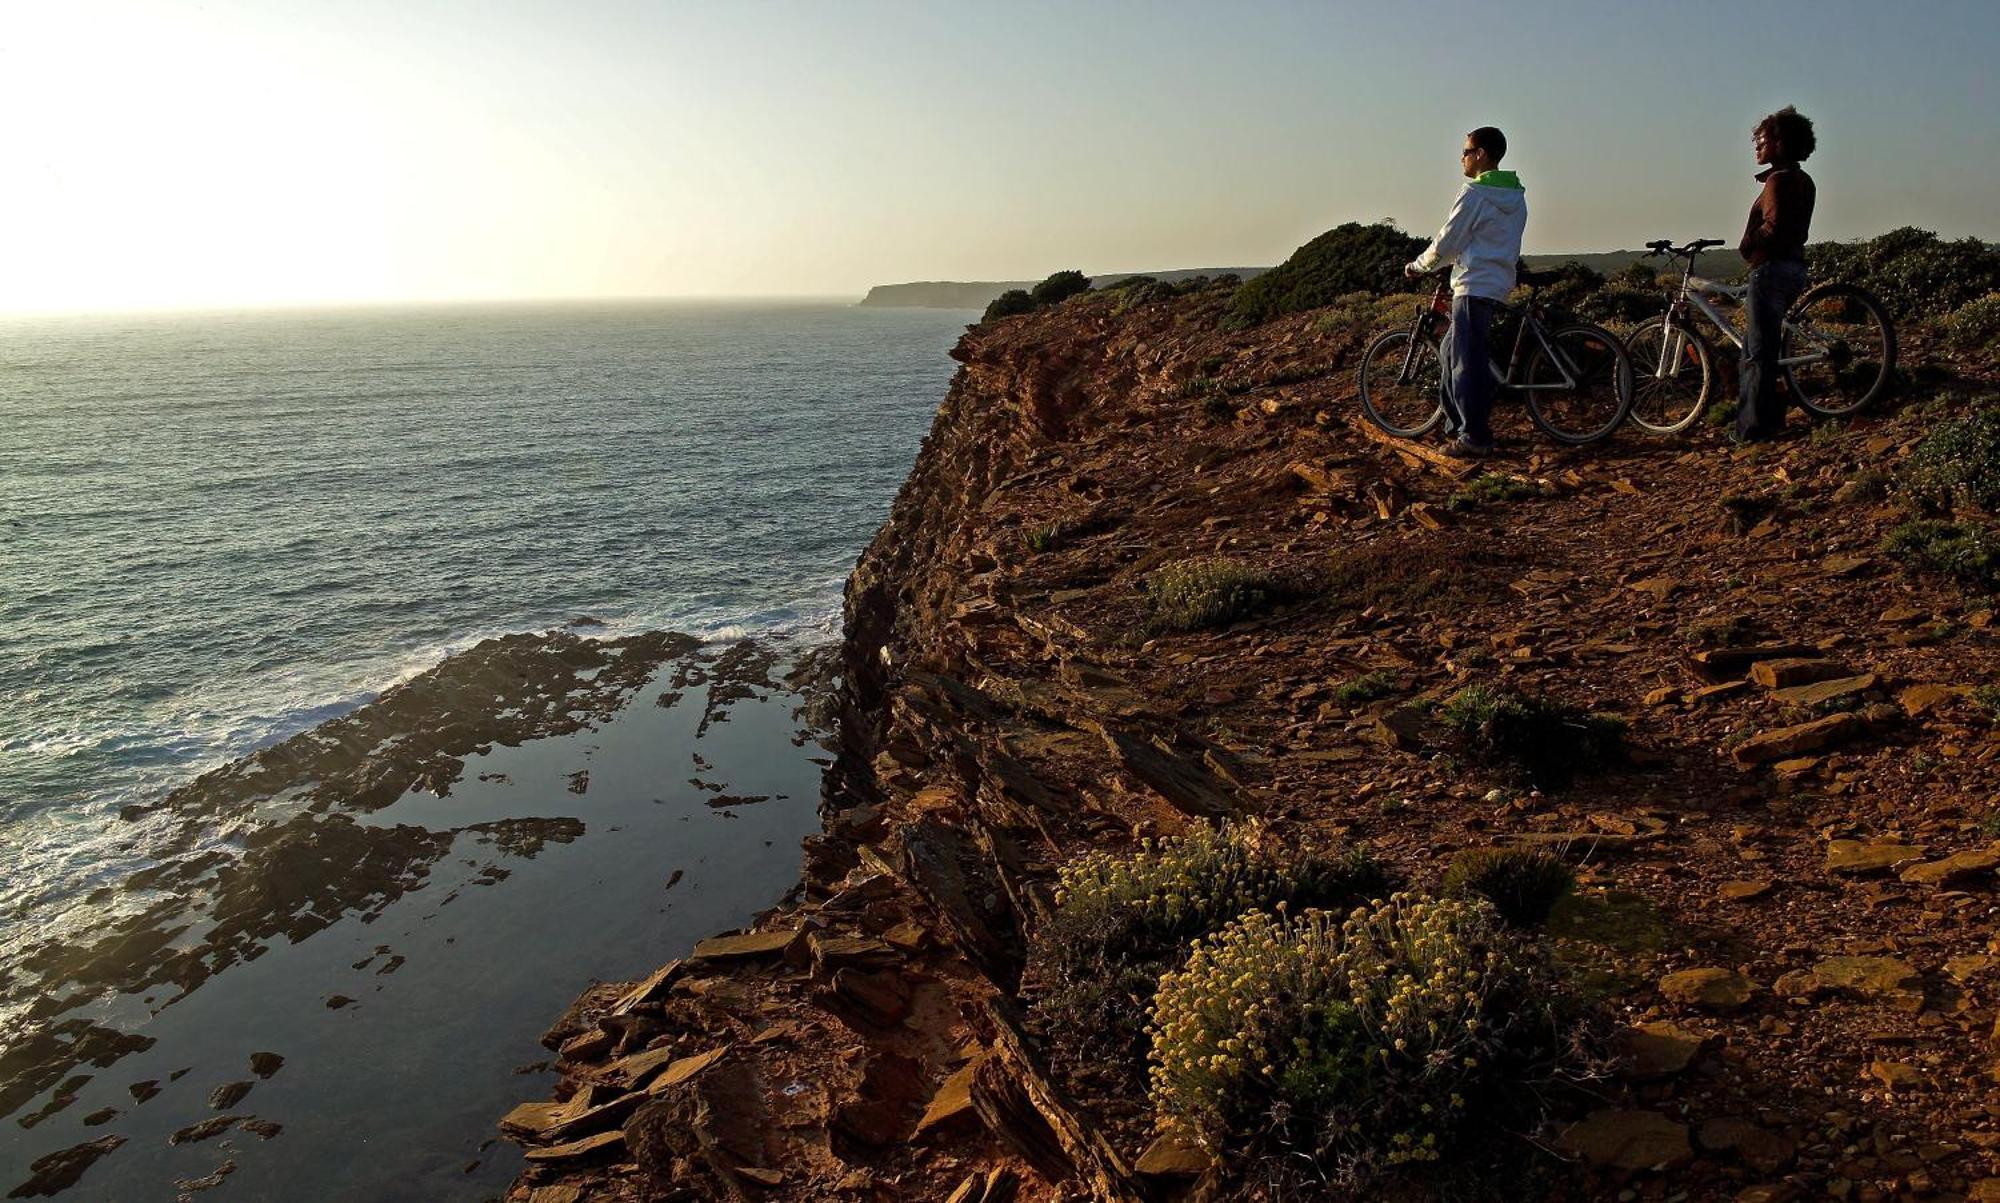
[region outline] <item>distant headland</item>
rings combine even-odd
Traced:
[[[1012,289],[1032,289],[1035,280],[1013,281],[936,281],[875,285],[858,304],[873,307],[982,309],[1003,293]],[[1528,265],[1539,269],[1576,261],[1606,275],[1645,257],[1644,250],[1619,250],[1603,252],[1546,254],[1523,256]],[[1267,267],[1219,267],[1132,273],[1109,273],[1092,277],[1095,286],[1102,288],[1136,275],[1146,275],[1171,283],[1198,276],[1236,275],[1247,280],[1271,270]],[[1743,273],[1743,261],[1733,251],[1712,251],[1703,261],[1703,273],[1713,278],[1728,278]]]

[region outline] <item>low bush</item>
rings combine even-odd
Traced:
[[[1354,706],[1388,696],[1400,689],[1400,680],[1395,674],[1384,670],[1378,670],[1345,680],[1335,685],[1331,692],[1332,699],[1341,705]]]
[[[1523,927],[1541,925],[1553,908],[1574,887],[1575,875],[1559,857],[1542,849],[1502,847],[1464,850],[1454,857],[1442,883],[1445,894],[1456,896],[1484,897],[1508,923]]]
[[[1036,933],[1030,956],[1030,977],[1037,985],[1034,1009],[1064,1050],[1098,1059],[1107,1051],[1134,1065],[1142,1052],[1146,1014],[1161,974],[1179,964],[1191,939],[1213,932],[1244,913],[1276,907],[1348,906],[1380,895],[1387,889],[1384,872],[1362,851],[1322,854],[1276,839],[1258,823],[1198,827],[1181,837],[1147,842],[1131,855],[1096,853],[1077,858],[1060,870],[1056,910]]]
[[[1034,300],[1026,290],[1018,289],[1009,289],[989,303],[982,315],[981,323],[1031,312],[1036,306]]]
[[[1989,684],[1975,687],[1971,694],[1972,700],[1987,711],[1991,717],[2000,718],[2000,685]]]
[[[1901,484],[1906,494],[1918,505],[1934,513],[1950,513],[1965,502],[1989,512],[2000,513],[2000,407],[1988,408],[1945,422],[1917,444],[1901,471]]]
[[[1816,243],[1805,248],[1813,281],[1844,280],[1871,290],[1899,317],[1941,317],[2000,290],[2000,249],[1971,237],[1947,243],[1934,232],[1913,227],[1902,227],[1865,241]]]
[[[2000,345],[2000,290],[1964,304],[1944,319],[1943,325],[1948,341],[1958,350],[1974,353],[1983,353],[1990,357]]]
[[[1091,280],[1078,270],[1066,270],[1053,273],[1035,286],[1029,294],[1036,306],[1053,305],[1091,290]]]
[[[1146,582],[1146,627],[1155,632],[1185,631],[1226,626],[1260,612],[1286,592],[1272,574],[1246,562],[1225,557],[1201,557],[1168,564],[1151,573]]]
[[[1483,505],[1533,499],[1545,496],[1548,491],[1537,482],[1522,477],[1485,472],[1464,484],[1445,501],[1446,510],[1458,510],[1474,508]]]
[[[1331,1185],[1352,1191],[1387,1173],[1409,1173],[1440,1161],[1450,1164],[1500,1130],[1532,1126],[1541,1108],[1536,1092],[1563,1073],[1571,1057],[1574,1015],[1539,954],[1506,933],[1488,903],[1398,895],[1345,916],[1310,910],[1293,918],[1251,913],[1194,946],[1185,967],[1162,978],[1154,1007],[1150,1097],[1161,1129],[1199,1144],[1238,1175],[1254,1175],[1283,1189]]]
[[[1463,740],[1472,755],[1509,763],[1537,788],[1552,789],[1567,786],[1577,773],[1603,768],[1623,756],[1625,723],[1616,717],[1595,714],[1541,697],[1531,697],[1509,690],[1473,685],[1452,696],[1438,712],[1441,722]]]
[[[1932,519],[1915,519],[1896,526],[1883,538],[1882,551],[1899,560],[1911,571],[1938,573],[1987,591],[2000,590],[2000,536],[1986,526]]]
[[[1283,264],[1243,285],[1230,300],[1225,323],[1239,329],[1283,315],[1327,306],[1357,292],[1377,294],[1404,290],[1403,266],[1423,250],[1426,240],[1408,235],[1390,223],[1363,224],[1350,222],[1327,231],[1296,250]]]

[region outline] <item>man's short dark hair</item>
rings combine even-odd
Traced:
[[[1487,153],[1492,164],[1497,167],[1507,151],[1507,141],[1502,131],[1495,127],[1488,126],[1475,129],[1467,135],[1475,147]]]
[[[1789,105],[1762,118],[1753,132],[1764,135],[1768,144],[1775,147],[1780,158],[1796,162],[1808,159],[1816,148],[1816,137],[1812,121]]]

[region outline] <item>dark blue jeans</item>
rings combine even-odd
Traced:
[[[1490,419],[1496,384],[1490,370],[1489,338],[1498,303],[1488,298],[1460,296],[1453,298],[1450,326],[1443,346],[1444,400],[1448,432],[1484,447],[1493,443]]]
[[[1784,427],[1790,388],[1778,363],[1782,348],[1782,321],[1805,287],[1807,272],[1805,263],[1796,260],[1769,262],[1751,270],[1746,300],[1747,326],[1741,364],[1737,429],[1740,437],[1752,439],[1772,437]]]

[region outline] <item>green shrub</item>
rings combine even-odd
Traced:
[[[1244,913],[1276,907],[1349,906],[1387,891],[1384,872],[1362,851],[1324,856],[1277,838],[1256,822],[1199,827],[1180,837],[1145,843],[1132,855],[1093,853],[1074,859],[1060,870],[1056,910],[1036,933],[1030,952],[1030,977],[1037,985],[1034,1008],[1061,1047],[1087,1057],[1110,1050],[1132,1063],[1142,1054],[1146,1013],[1161,974],[1179,963],[1192,939],[1213,932]]]
[[[1860,285],[1877,295],[1894,314],[1907,317],[1941,317],[2000,290],[2000,249],[1971,236],[1954,242],[1943,241],[1935,232],[1903,226],[1872,239],[1850,242],[1812,244],[1805,249],[1813,281],[1842,280]]]
[[[1377,670],[1339,682],[1331,691],[1333,700],[1339,704],[1351,706],[1366,703],[1389,695],[1400,689],[1400,680],[1395,674],[1384,670]]]
[[[1692,624],[1682,631],[1683,638],[1693,646],[1706,649],[1741,646],[1755,642],[1758,632],[1754,620],[1746,615],[1735,615],[1724,618],[1707,620]]]
[[[1155,631],[1183,631],[1226,626],[1261,611],[1284,592],[1270,573],[1239,560],[1223,557],[1202,557],[1175,562],[1155,570],[1146,582],[1147,629]]]
[[[1558,901],[1574,887],[1575,875],[1559,857],[1542,849],[1502,847],[1464,850],[1455,856],[1444,878],[1443,889],[1447,895],[1484,897],[1504,919],[1515,926],[1527,927],[1542,924]]]
[[[2000,291],[1996,291],[1963,305],[1944,319],[1943,325],[1949,342],[1960,350],[1977,353],[1982,352],[1991,357],[2000,345]]]
[[[1938,573],[1989,591],[2000,590],[2000,540],[1991,529],[1983,526],[1930,519],[1919,519],[1906,522],[1892,529],[1884,539],[1882,549],[1913,571]]]
[[[1601,768],[1622,758],[1625,722],[1612,716],[1597,715],[1543,698],[1526,696],[1510,690],[1473,685],[1453,695],[1439,711],[1440,720],[1466,743],[1473,755],[1505,761],[1519,770],[1533,785],[1549,790],[1567,785],[1578,772]]]
[[[1009,289],[989,303],[981,318],[982,323],[1031,312],[1036,306],[1034,300],[1027,291],[1020,289]]]
[[[1065,524],[1059,520],[1030,528],[1022,533],[1023,545],[1030,551],[1039,554],[1057,549],[1062,543],[1067,531]]]
[[[1297,249],[1283,264],[1243,285],[1229,301],[1226,323],[1239,329],[1283,315],[1323,307],[1359,291],[1378,294],[1403,290],[1402,268],[1424,248],[1426,240],[1408,235],[1387,222],[1367,225],[1349,222],[1330,230]]]
[[[1984,708],[1994,717],[2000,717],[2000,685],[1987,684],[1975,687],[1970,696],[1975,703]]]
[[[2000,512],[2000,407],[1988,408],[1945,422],[1917,444],[1900,474],[1905,493],[1920,505],[1934,512],[1949,513],[1965,501],[1990,512]]]
[[[1539,498],[1546,495],[1547,490],[1537,482],[1521,477],[1489,472],[1484,472],[1464,484],[1446,500],[1445,506],[1449,511],[1473,508],[1483,505]]]
[[[1053,305],[1091,290],[1091,280],[1078,270],[1063,270],[1052,274],[1034,286],[1030,294],[1035,306]]]
[[[1151,1097],[1161,1129],[1199,1144],[1236,1173],[1296,1188],[1309,1182],[1353,1190],[1384,1174],[1461,1160],[1467,1150],[1502,1129],[1533,1122],[1540,1106],[1536,1091],[1562,1072],[1576,1025],[1540,954],[1507,935],[1484,901],[1397,896],[1346,916],[1311,910],[1291,919],[1251,913],[1194,947],[1184,968],[1164,976],[1154,1004]]]
[[[1576,311],[1590,297],[1597,293],[1606,283],[1605,276],[1586,265],[1575,261],[1569,261],[1539,270],[1554,273],[1556,278],[1539,288],[1539,297],[1546,304],[1558,310]],[[1524,287],[1517,296],[1521,300],[1525,300],[1526,292]]]

